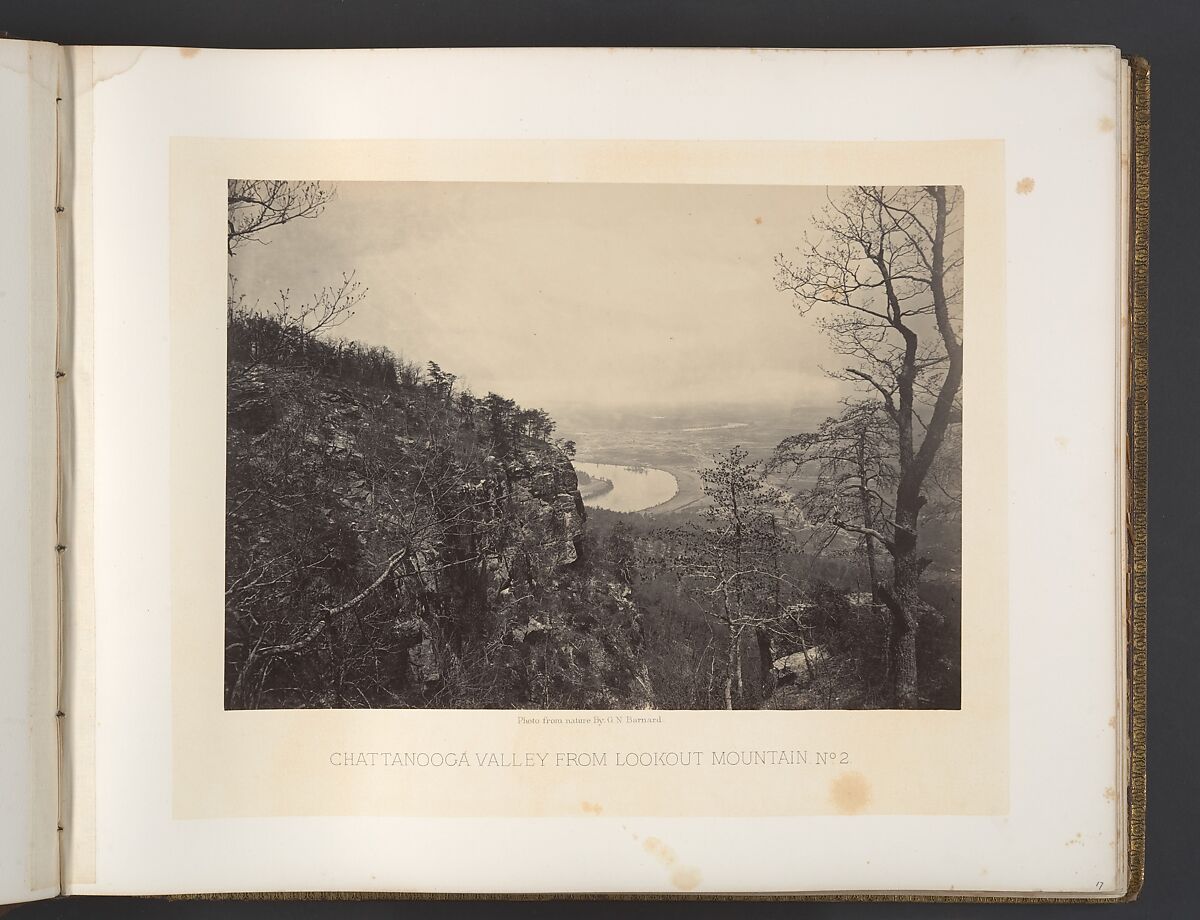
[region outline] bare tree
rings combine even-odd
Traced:
[[[261,234],[268,229],[280,226],[290,221],[317,218],[334,195],[335,189],[319,182],[301,181],[230,179],[228,183],[228,253],[232,258],[240,246],[249,241],[262,242]]]
[[[265,364],[303,363],[318,335],[328,332],[349,320],[368,293],[352,272],[342,276],[340,282],[322,288],[306,300],[296,303],[289,290],[282,290],[268,309],[249,304],[237,290],[236,279],[230,276],[228,303],[228,325],[231,349],[235,346],[242,352],[234,356],[241,362],[235,371],[231,366],[229,380],[231,385],[239,382]]]
[[[896,188],[855,187],[827,205],[815,222],[816,237],[807,240],[796,260],[777,257],[777,288],[792,295],[793,303],[802,315],[819,308],[822,326],[846,364],[832,375],[854,383],[873,397],[894,428],[896,451],[895,486],[887,502],[879,501],[876,526],[847,517],[829,518],[841,528],[877,542],[892,557],[891,585],[881,583],[878,590],[892,615],[892,683],[897,707],[912,708],[918,706],[916,650],[918,623],[925,606],[919,595],[920,579],[930,560],[919,552],[920,515],[927,502],[924,492],[931,470],[952,426],[962,418],[959,400],[963,368],[961,317],[962,232],[959,189],[941,186]]]
[[[806,523],[854,536],[862,549],[870,591],[878,602],[880,577],[877,559],[879,548],[874,533],[886,528],[894,509],[892,498],[896,483],[894,429],[879,402],[871,400],[845,400],[840,416],[827,418],[816,430],[791,436],[778,445],[769,463],[771,470],[785,470],[789,476],[804,475],[813,477],[799,504]]]
[[[710,503],[703,513],[703,524],[688,524],[664,534],[671,566],[685,584],[690,584],[703,603],[707,613],[724,631],[726,659],[724,700],[727,710],[743,698],[741,651],[744,635],[755,634],[765,668],[770,668],[770,637],[773,626],[786,616],[781,589],[788,584],[778,565],[784,542],[777,522],[782,513],[782,494],[765,482],[761,463],[748,461],[748,452],[737,446],[714,458],[712,465],[700,472]]]

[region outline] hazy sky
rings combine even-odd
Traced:
[[[680,407],[760,403],[765,407],[832,406],[840,392],[819,367],[837,365],[813,316],[801,318],[774,285],[774,256],[800,245],[813,213],[826,199],[825,188],[738,186],[339,182],[335,198],[316,220],[292,222],[267,236],[268,245],[245,244],[230,264],[241,292],[266,306],[288,287],[295,303],[352,270],[369,291],[357,314],[336,333],[370,344],[384,345],[420,364],[432,359],[467,383],[478,396],[493,390],[528,406]]]

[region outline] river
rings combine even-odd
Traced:
[[[663,503],[673,498],[678,491],[678,483],[674,475],[663,470],[647,467],[630,467],[614,464],[582,462],[578,461],[573,464],[576,470],[587,474],[593,478],[609,480],[614,485],[611,490],[587,500],[585,504],[589,507],[620,512],[641,511]]]

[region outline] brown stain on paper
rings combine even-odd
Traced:
[[[861,812],[871,800],[871,792],[869,783],[861,773],[853,772],[846,772],[834,779],[830,787],[830,797],[835,807],[840,814],[849,815]]]
[[[700,884],[701,878],[700,874],[696,869],[677,865],[677,857],[674,851],[657,837],[648,837],[643,844],[643,848],[666,868],[671,870],[670,877],[671,884],[680,890],[686,891],[694,890]]]
[[[1026,195],[1032,193],[1035,187],[1035,180],[1031,177],[1025,177],[1016,182],[1016,190],[1017,194]]]
[[[183,58],[188,59],[193,58],[199,55],[201,49],[192,47],[182,47],[178,49],[180,54]]]
[[[754,223],[757,225],[761,225],[763,222],[763,218],[760,216],[756,216],[754,219]]]
[[[1115,129],[1115,122],[1110,117],[1104,116],[1099,119],[1098,126],[1100,132],[1105,133],[1112,133]]]
[[[585,800],[581,802],[581,809],[586,813],[594,815],[600,815],[603,811],[603,806],[598,803],[589,802]]]
[[[1112,802],[1116,800],[1116,792],[1114,787],[1110,786],[1103,791],[1103,796],[1106,801]]]

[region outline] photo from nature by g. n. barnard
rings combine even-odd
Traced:
[[[960,709],[963,195],[955,186],[870,187],[466,182],[341,182],[235,179],[228,182],[228,297],[225,627],[226,709],[345,708],[525,709]]]

